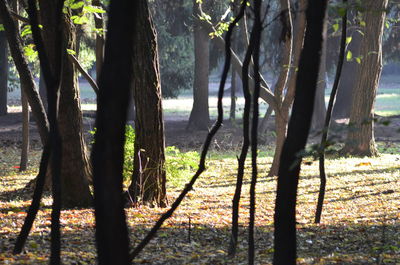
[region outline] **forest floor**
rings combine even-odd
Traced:
[[[298,264],[400,264],[400,132],[400,116],[385,117],[376,126],[375,135],[382,155],[375,158],[339,158],[332,154],[327,161],[328,184],[321,225],[313,223],[319,185],[318,163],[310,157],[303,162],[299,186],[297,214],[298,252]],[[231,204],[234,191],[237,166],[236,156],[240,147],[241,127],[238,123],[226,122],[221,131],[213,142],[211,153],[208,158],[207,169],[174,215],[168,219],[158,234],[135,260],[136,264],[247,264],[247,232],[249,201],[250,168],[248,163],[240,210],[240,229],[237,255],[233,258],[226,257],[230,236]],[[36,175],[41,146],[33,121],[30,126],[32,138],[29,171],[18,173],[21,131],[21,113],[15,112],[0,118],[0,264],[46,264],[49,257],[51,197],[46,195],[23,254],[17,255],[10,254],[30,202],[31,191],[23,188]],[[271,155],[274,137],[272,130],[273,122],[271,118],[268,132],[261,140],[259,166],[259,177],[257,185],[256,242],[256,264],[271,264],[273,252],[273,218],[276,183],[276,178],[266,177],[272,161]],[[71,209],[62,211],[62,259],[64,264],[95,264],[96,254],[94,238],[94,218],[92,209]],[[168,146],[175,146],[183,151],[199,151],[205,137],[206,131],[185,131],[186,121],[173,119],[166,117],[166,141]],[[166,209],[143,207],[126,209],[132,247],[136,245]],[[178,182],[172,178],[168,185],[168,202],[172,203],[193,173],[193,168]],[[93,129],[93,111],[85,111],[84,122],[86,132]],[[338,124],[336,141],[341,142],[344,132]],[[311,142],[318,140],[318,134],[312,134]]]

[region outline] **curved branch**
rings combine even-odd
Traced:
[[[68,56],[72,63],[76,66],[79,71],[85,78],[91,86],[96,94],[97,96],[99,92],[99,89],[96,82],[94,80],[84,69],[78,60],[74,55],[68,53]]]

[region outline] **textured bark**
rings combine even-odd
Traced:
[[[8,6],[3,2],[0,6],[0,12],[9,44],[10,52],[20,77],[21,87],[26,94],[27,98],[32,110],[42,143],[44,146],[48,138],[49,128],[46,112],[40,99],[39,94],[34,81],[33,76],[30,70],[26,59],[23,54],[22,44],[19,35],[19,31],[8,10]]]
[[[61,172],[62,198],[63,207],[85,207],[90,205],[92,201],[88,183],[88,180],[91,176],[91,171],[88,159],[86,147],[83,136],[82,119],[82,115],[80,103],[79,87],[77,77],[77,70],[72,62],[68,57],[68,55],[65,51],[63,55],[62,80],[60,90],[59,117],[58,121],[61,137],[63,144],[62,150],[63,156]],[[66,14],[64,17],[64,36],[68,49],[75,50],[76,41],[75,38],[75,26]]]
[[[161,88],[156,37],[156,33],[148,7],[147,0],[140,0],[137,4],[135,12],[137,33],[134,37],[134,60],[142,63],[133,65],[133,71],[134,75],[133,80],[134,97],[136,113],[135,128],[136,139],[135,137],[134,171],[132,177],[132,182],[129,188],[130,195],[135,202],[140,201],[146,204],[161,206],[166,206],[166,174],[164,166],[165,161],[164,146],[164,127],[162,111]]]
[[[202,25],[198,19],[195,19],[194,26],[194,39],[195,61],[194,73],[193,94],[193,105],[189,119],[187,129],[192,129],[207,130],[210,122],[208,98],[209,90],[209,38],[207,30]],[[201,5],[195,0],[193,2],[193,17],[198,18],[202,14]]]
[[[378,154],[374,138],[374,104],[377,90],[379,83],[382,67],[382,40],[384,25],[386,14],[385,10],[389,0],[383,0],[379,1],[373,0],[365,0],[363,3],[365,10],[363,14],[363,20],[366,24],[363,37],[360,46],[360,54],[362,58],[357,74],[353,95],[350,117],[349,130],[346,142],[342,152],[346,154],[357,156],[373,156]]]
[[[0,31],[0,116],[6,115],[7,113],[7,102],[8,86],[7,88],[8,82],[8,52],[7,37],[5,32],[4,31]]]
[[[273,265],[295,265],[297,256],[296,251],[296,209],[297,191],[301,162],[302,158],[298,156],[300,152],[304,150],[310,129],[313,110],[313,105],[317,83],[321,49],[323,40],[323,27],[327,4],[327,0],[323,1],[313,1],[309,0],[306,14],[307,28],[304,40],[304,46],[301,55],[296,83],[296,89],[293,109],[288,128],[288,133],[282,150],[282,154],[279,168],[278,177],[277,193],[274,220],[274,252]]]
[[[99,90],[95,140],[92,156],[93,165],[96,229],[96,236],[98,259],[100,265],[112,264],[121,265],[129,265],[129,240],[128,231],[125,219],[124,204],[122,185],[123,180],[122,175],[123,169],[126,115],[132,75],[132,64],[140,62],[132,58],[132,49],[137,43],[133,42],[133,35],[138,33],[135,29],[134,21],[138,19],[135,13],[136,7],[134,1],[117,1],[111,0],[110,5],[109,18],[104,63],[98,80]]]

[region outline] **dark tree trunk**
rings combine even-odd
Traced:
[[[21,90],[21,97],[22,113],[23,117],[22,126],[22,141],[21,152],[20,167],[19,171],[25,171],[27,168],[28,161],[29,143],[29,107],[27,99],[23,90]]]
[[[96,132],[92,155],[94,179],[96,230],[96,236],[98,259],[99,265],[112,264],[129,264],[129,240],[128,231],[125,219],[123,191],[122,187],[123,177],[122,179],[124,156],[125,128],[127,111],[132,78],[132,62],[139,62],[133,55],[132,48],[139,43],[133,42],[133,36],[139,33],[136,29],[136,4],[132,1],[117,1],[111,0],[104,61],[98,81],[99,85],[98,106],[96,121]]]
[[[58,120],[63,146],[62,152],[63,156],[61,173],[62,197],[63,206],[68,208],[71,207],[86,207],[91,205],[92,200],[87,179],[91,178],[91,171],[85,143],[83,136],[82,119],[82,115],[80,103],[79,87],[77,77],[77,71],[73,63],[68,58],[66,51],[63,55],[62,80],[60,89],[59,118]],[[69,18],[68,13],[64,17],[64,36],[68,49],[75,50],[76,41],[75,38],[75,26]]]
[[[366,24],[363,37],[360,46],[360,54],[362,58],[359,68],[356,75],[351,111],[350,115],[349,130],[346,142],[342,152],[354,156],[373,156],[378,154],[374,138],[374,104],[377,90],[379,83],[382,67],[382,40],[384,25],[386,14],[385,10],[389,0],[383,0],[379,1],[373,0],[365,0],[363,3],[365,10],[363,14],[363,20]]]
[[[0,116],[6,115],[7,113],[7,108],[8,80],[8,52],[7,37],[5,32],[4,31],[0,31]]]
[[[48,138],[49,128],[46,112],[40,99],[33,76],[31,72],[26,59],[23,54],[23,50],[21,41],[19,35],[19,31],[13,19],[10,15],[5,4],[0,4],[0,14],[2,18],[6,33],[9,44],[10,52],[20,77],[21,87],[25,92],[34,117],[36,122],[41,140],[44,146]]]
[[[148,6],[147,0],[139,0],[135,12],[137,33],[134,37],[134,41],[135,45],[133,50],[135,60],[142,63],[133,65],[133,85],[136,113],[135,128],[136,140],[135,138],[134,171],[132,177],[132,182],[129,188],[130,195],[136,202],[140,201],[146,204],[161,206],[166,206],[166,174],[164,165],[165,161],[164,146],[164,127],[162,111],[161,88],[160,80],[156,34]]]
[[[312,121],[312,130],[320,133],[324,126],[324,122],[326,114],[325,91],[327,86],[326,79],[326,55],[327,50],[326,39],[326,26],[324,29],[324,40],[323,47],[321,53],[321,60],[318,77],[317,89],[315,97],[313,114]]]
[[[193,3],[194,29],[194,38],[195,62],[193,92],[193,105],[188,122],[187,129],[191,129],[208,130],[210,121],[209,112],[208,95],[209,97],[209,39],[208,32],[203,27],[198,18],[201,14],[201,4],[194,0]]]
[[[277,192],[274,220],[275,231],[274,232],[274,255],[273,264],[278,265],[292,265],[296,264],[296,206],[298,179],[300,171],[301,157],[299,157],[300,152],[304,150],[311,124],[315,94],[317,84],[321,51],[323,39],[323,27],[327,4],[327,0],[323,1],[308,1],[308,5],[306,13],[307,26],[303,49],[301,55],[296,83],[296,89],[293,109],[288,128],[288,133],[282,151],[279,168]]]

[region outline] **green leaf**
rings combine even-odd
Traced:
[[[365,27],[366,26],[366,22],[364,21],[360,21],[360,26]]]
[[[83,1],[79,1],[79,2],[72,3],[70,6],[71,9],[78,9],[83,7],[84,6],[84,2]]]
[[[0,31],[4,31],[5,29],[3,24],[0,24]]]
[[[88,6],[84,6],[83,9],[85,12],[90,13],[106,13],[106,11],[102,9],[91,5],[86,5]]]
[[[25,25],[23,28],[22,32],[21,33],[21,37],[25,37],[25,36],[33,34],[32,33],[31,26],[29,25]]]
[[[66,49],[68,54],[75,55],[76,55],[76,52],[74,50],[70,49]]]
[[[345,7],[339,7],[337,11],[339,15],[339,16],[344,17],[347,11],[347,8]]]
[[[355,59],[358,64],[361,64],[361,57],[356,57]]]
[[[348,44],[352,41],[352,37],[350,36],[351,37],[347,37],[346,40],[346,44]]]
[[[332,25],[334,32],[337,32],[339,28],[339,24],[337,23]]]
[[[352,57],[352,53],[350,50],[347,52],[346,59],[347,61],[351,61]]]

